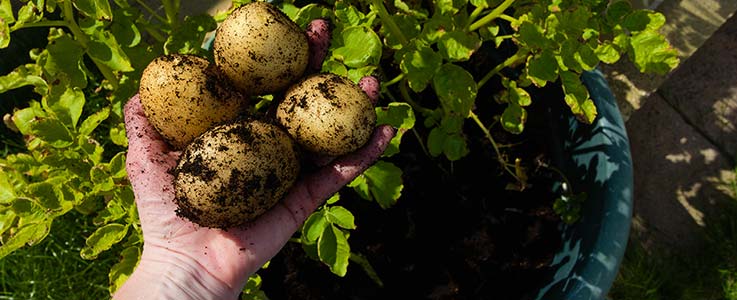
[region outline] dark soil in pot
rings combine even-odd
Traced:
[[[529,185],[523,192],[506,188],[513,179],[503,172],[488,141],[476,125],[469,122],[465,128],[470,154],[462,159],[451,163],[445,159],[426,156],[411,132],[405,135],[400,153],[388,159],[403,169],[404,189],[398,203],[385,211],[375,203],[361,199],[349,188],[342,190],[339,204],[351,210],[356,217],[357,229],[352,232],[349,240],[351,251],[363,254],[374,267],[385,286],[376,285],[358,265],[352,262],[344,279],[332,274],[326,266],[307,257],[299,244],[289,243],[271,262],[269,267],[259,272],[263,279],[262,289],[272,299],[534,299],[538,289],[550,276],[550,262],[561,244],[560,219],[551,208],[556,195],[551,192],[558,175],[549,169],[536,166],[535,161],[547,161],[552,142],[549,122],[551,106],[563,104],[562,95],[554,86],[538,90],[530,90],[533,100],[526,129],[522,135],[506,134],[497,127],[492,131],[498,144],[515,145],[509,152],[511,161],[518,157],[526,163]],[[477,101],[476,114],[482,118],[501,113],[490,95],[479,94],[479,99],[486,96],[489,101]],[[416,127],[420,135],[426,134],[419,118]],[[492,124],[493,120],[485,119],[486,124]]]

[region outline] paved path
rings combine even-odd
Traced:
[[[703,245],[702,229],[706,226],[720,213],[719,204],[730,200],[728,182],[734,179],[733,173],[737,151],[737,19],[733,16],[671,74],[656,91],[641,101],[641,107],[633,111],[626,124],[631,144],[635,177],[634,234],[641,243],[687,252],[698,251]]]

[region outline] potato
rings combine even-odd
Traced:
[[[247,98],[226,84],[227,80],[218,70],[214,64],[210,64],[207,60],[198,56],[173,54],[159,57],[153,60],[143,71],[140,82],[139,95],[146,116],[150,122],[167,142],[175,149],[182,149],[198,136],[216,124],[234,119],[244,110],[247,104]]]
[[[178,205],[178,214],[202,226],[218,228],[227,228],[242,225],[254,219],[276,204],[290,188],[298,176],[300,165],[296,145],[286,132],[276,125],[256,120],[240,120],[214,127],[193,141],[184,151],[173,173],[175,177],[175,200]]]
[[[221,24],[217,30],[213,46],[215,62],[232,81],[234,85],[243,92],[253,95],[269,94],[283,90],[302,76],[308,64],[309,54],[309,47],[306,33],[275,6],[264,2],[253,2],[235,9]]]
[[[289,88],[283,100],[276,109],[276,119],[299,144],[307,150],[319,154],[337,156],[352,152],[364,145],[369,139],[374,130],[376,123],[376,116],[372,102],[364,91],[349,79],[335,74],[325,73],[309,76],[302,81]]]

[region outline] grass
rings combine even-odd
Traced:
[[[731,202],[727,204],[720,219],[714,220],[704,231],[707,242],[701,255],[697,257],[686,257],[677,253],[671,253],[662,249],[645,249],[633,238],[629,244],[617,278],[609,293],[609,299],[616,300],[726,300],[737,300],[737,195]],[[733,195],[737,194],[737,181],[732,183]]]
[[[95,260],[90,261],[82,259],[79,253],[85,242],[85,238],[96,228],[90,221],[91,217],[74,212],[70,212],[54,221],[50,235],[39,244],[31,247],[22,248],[0,260],[0,299],[106,299],[110,298],[108,290],[108,273],[110,269],[118,260],[115,249],[103,253]]]

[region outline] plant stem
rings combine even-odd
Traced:
[[[32,23],[27,23],[21,24],[23,25],[18,28],[14,28],[16,29],[11,28],[11,32],[16,30],[25,28],[42,27],[68,27],[69,23],[64,20],[43,20],[45,21],[41,21]]]
[[[404,35],[398,26],[391,18],[382,1],[378,0],[372,0],[372,5],[374,5],[377,9],[378,14],[383,23],[387,26],[389,32],[397,38],[403,46],[408,44],[409,41]]]
[[[506,0],[494,9],[488,14],[479,20],[473,23],[469,26],[468,31],[474,31],[483,26],[484,26],[503,14],[506,9],[513,4],[515,0]]]
[[[139,5],[145,10],[153,17],[165,24],[168,22],[167,19],[158,14],[158,13],[142,0],[136,0],[136,3]]]
[[[169,24],[172,29],[177,27],[178,19],[178,12],[180,4],[179,0],[162,0],[162,2],[166,16],[167,24]]]
[[[375,284],[380,287],[384,287],[384,284],[370,263],[367,258],[362,255],[357,253],[351,252],[349,258],[350,262],[356,263],[361,266],[365,273],[373,280]]]
[[[400,92],[403,99],[406,102],[415,110],[419,112],[423,115],[427,115],[432,114],[433,110],[423,107],[414,101],[412,99],[409,94],[409,92],[407,89],[406,79],[399,86]]]
[[[487,127],[483,124],[479,117],[472,111],[470,113],[470,117],[480,128],[486,137],[490,142],[494,150],[495,150],[498,161],[505,170],[508,173],[519,182],[523,181],[518,177],[514,171],[510,169],[508,163],[504,159],[498,145],[496,143]]]
[[[466,29],[470,28],[471,25],[478,17],[483,11],[484,7],[482,6],[477,6],[471,13],[469,16],[467,23],[465,27]]]
[[[518,21],[517,19],[513,17],[506,14],[503,14],[499,16],[499,18],[507,21],[511,23],[517,23]]]
[[[403,79],[404,79],[404,73],[401,73],[391,80],[383,84],[383,86],[390,86],[399,82]]]
[[[527,54],[528,54],[527,50],[520,49],[515,54],[508,58],[502,63],[498,65],[493,69],[486,74],[477,84],[477,88],[480,89],[486,82],[503,69],[507,67],[511,66],[525,59]]]

